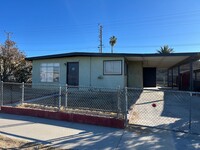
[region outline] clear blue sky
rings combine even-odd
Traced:
[[[134,0],[0,0],[0,43],[4,42],[6,38],[4,31],[12,32],[12,39],[17,43],[18,47],[21,51],[24,51],[27,56],[35,56],[71,52],[98,52],[99,39],[98,38],[98,23],[101,23],[103,27],[103,52],[110,52],[109,38],[114,35],[118,38],[117,43],[114,48],[114,52],[121,53],[155,53],[160,46],[167,44],[175,50],[175,52],[200,52],[200,0]]]

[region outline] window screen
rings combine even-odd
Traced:
[[[107,75],[121,75],[122,73],[122,61],[120,60],[111,60],[107,61],[104,61],[104,74]]]
[[[40,67],[40,81],[43,82],[59,82],[60,71],[60,67],[59,63],[42,63]]]

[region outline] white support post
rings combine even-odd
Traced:
[[[22,94],[21,105],[23,105],[24,101],[24,82],[22,82]]]

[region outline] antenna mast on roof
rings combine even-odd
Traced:
[[[99,38],[100,44],[98,48],[99,48],[99,53],[102,53],[102,46],[103,48],[102,39],[102,29],[103,27],[100,23],[99,26]]]

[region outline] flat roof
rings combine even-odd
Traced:
[[[30,57],[26,58],[26,60],[30,60],[30,61],[34,60],[47,59],[59,58],[68,57],[77,57],[79,56],[86,57],[90,56],[88,57],[156,57],[167,56],[165,57],[170,56],[193,56],[200,55],[200,53],[195,52],[187,53],[175,53],[165,54],[153,53],[147,54],[131,53],[100,53],[84,52],[69,52],[71,53],[66,53],[50,55],[38,56],[34,57]]]
[[[152,53],[148,54],[124,53],[100,53],[82,52],[70,52],[72,53],[67,53],[51,55],[40,56],[34,57],[29,57],[25,59],[31,61],[35,60],[50,59],[58,58],[77,57],[123,57],[128,61],[138,61],[143,62],[143,67],[150,67],[165,68],[169,68],[174,67],[178,65],[185,64],[191,61],[191,60],[195,60],[200,59],[200,53],[196,52],[184,53],[174,53],[166,54]]]

